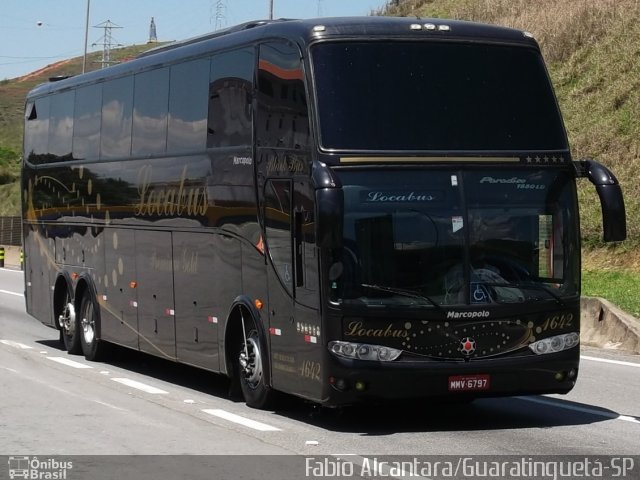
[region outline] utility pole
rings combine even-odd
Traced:
[[[110,52],[112,47],[117,47],[123,45],[116,42],[112,35],[112,29],[117,28],[124,28],[108,20],[107,21],[93,27],[96,28],[100,28],[104,29],[104,35],[95,43],[91,46],[102,45],[103,49],[102,57],[100,62],[101,64],[101,68],[105,68],[113,63],[110,58]]]
[[[84,48],[83,62],[82,69],[82,73],[85,73],[86,69],[87,52],[88,38],[89,19],[90,5],[90,0],[87,0],[86,13],[85,29]]]
[[[270,0],[269,16],[269,20],[272,20],[273,18],[274,0]]]

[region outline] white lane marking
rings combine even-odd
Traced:
[[[257,430],[262,431],[281,431],[281,429],[250,419],[219,409],[203,409],[202,411],[206,413],[229,421],[235,423]]]
[[[0,340],[0,343],[16,348],[25,349],[32,349],[32,347],[21,343],[10,340],[6,340],[2,339],[4,340]]]
[[[1,368],[5,370],[9,371],[13,373],[20,373],[16,370],[8,367],[3,367],[5,366],[1,367],[0,368]]]
[[[63,357],[45,357],[55,362],[68,366],[79,369],[92,369],[93,367],[88,365],[71,360],[68,359]]]
[[[605,363],[635,367],[640,369],[640,363],[637,363],[622,361],[607,359],[596,357],[581,355],[580,359],[586,360]]]
[[[586,413],[611,419],[626,421],[632,423],[640,424],[640,420],[629,416],[623,415],[613,412],[604,411],[593,408],[579,407],[581,406],[560,403],[560,402],[533,397],[514,397],[518,399],[549,406],[570,410]]]
[[[152,394],[168,394],[169,392],[134,380],[126,378],[111,378],[111,380],[130,387]]]
[[[93,399],[91,400],[96,403],[107,407],[113,409],[120,411],[126,411],[126,409],[122,408],[116,406],[99,400]]]
[[[11,295],[15,296],[24,297],[24,294],[15,292],[8,291],[6,290],[0,289],[0,293]]]
[[[3,267],[4,268],[0,268],[0,270],[6,271],[9,272],[13,272],[17,273],[24,274],[24,272],[23,270],[19,270],[11,268]]]

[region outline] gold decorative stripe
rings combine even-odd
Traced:
[[[409,163],[432,163],[437,162],[441,163],[456,162],[488,162],[515,163],[520,162],[520,158],[516,157],[452,157],[442,156],[436,157],[432,156],[424,157],[415,157],[409,156],[403,157],[386,156],[382,157],[340,157],[340,163],[373,163],[386,162]]]

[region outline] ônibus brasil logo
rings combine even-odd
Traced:
[[[38,457],[20,456],[9,456],[8,462],[9,470],[9,476],[11,480],[18,478],[45,480],[43,479],[56,480],[63,480],[67,479],[67,470],[73,469],[73,462],[69,461],[61,461],[51,458],[44,460],[39,460]]]

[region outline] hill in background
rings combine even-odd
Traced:
[[[74,75],[82,73],[82,56],[54,63],[22,77],[0,81],[0,216],[15,215],[20,215],[20,193],[19,188],[20,160],[22,153],[23,117],[24,103],[27,93],[37,85],[47,82],[52,77]],[[144,44],[111,50],[111,59],[116,62],[121,62],[133,58],[142,52],[159,45]],[[100,68],[101,52],[92,52],[87,59],[87,72]]]
[[[451,18],[505,25],[532,32],[541,45],[564,117],[574,158],[596,158],[614,171],[622,185],[626,203],[629,240],[618,246],[604,246],[601,241],[601,212],[595,190],[586,179],[581,181],[579,191],[583,240],[586,247],[585,262],[591,266],[623,266],[640,272],[640,183],[638,179],[640,166],[640,0],[390,0],[388,5],[375,14]],[[18,214],[19,206],[17,183],[22,136],[23,101],[28,90],[54,76],[80,73],[82,58],[77,58],[55,64],[24,77],[0,82],[0,215]],[[134,56],[150,47],[142,45],[112,51],[115,60]],[[90,65],[95,68],[100,53],[90,55]]]
[[[531,32],[539,42],[548,65],[565,122],[574,158],[594,158],[611,167],[622,185],[627,209],[628,241],[616,247],[603,247],[601,241],[601,215],[599,201],[594,189],[587,180],[580,180],[579,195],[583,241],[587,249],[585,259],[603,266],[620,265],[640,271],[640,113],[640,2],[636,0],[393,0],[376,14],[407,16],[450,18],[503,25]]]

